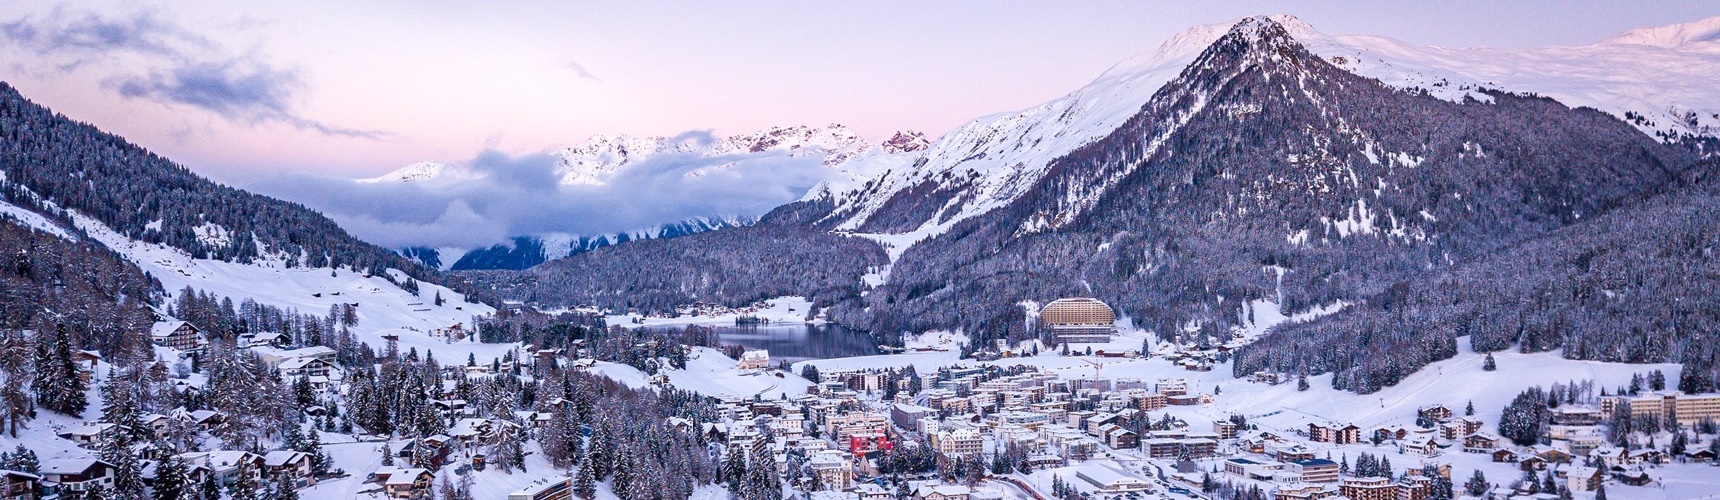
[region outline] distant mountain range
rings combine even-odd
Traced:
[[[1337,374],[1335,385],[1368,393],[1455,351],[1454,339],[1467,334],[1479,349],[1580,347],[1566,355],[1625,361],[1688,361],[1712,352],[1710,335],[1720,323],[1690,308],[1621,310],[1574,299],[1401,309],[1404,294],[1486,267],[1485,279],[1463,282],[1479,289],[1538,282],[1538,269],[1504,266],[1516,249],[1549,247],[1573,234],[1612,234],[1597,251],[1656,256],[1648,260],[1593,257],[1568,272],[1606,290],[1596,274],[1712,266],[1716,234],[1700,225],[1665,224],[1675,235],[1654,239],[1619,238],[1623,210],[1689,214],[1714,163],[1720,90],[1704,75],[1720,74],[1720,20],[1641,30],[1589,46],[1522,50],[1431,48],[1375,37],[1326,35],[1287,15],[1191,29],[1064,97],[1023,111],[979,118],[916,152],[855,157],[839,167],[855,176],[837,178],[761,218],[752,232],[726,228],[650,245],[621,245],[553,261],[524,272],[465,274],[504,293],[550,305],[588,304],[660,310],[696,300],[739,303],[783,291],[809,296],[835,321],[872,331],[891,343],[901,333],[960,328],[981,340],[1032,336],[1022,306],[1071,295],[1099,297],[1162,337],[1221,342],[1248,331],[1262,309],[1331,314],[1278,328],[1267,349],[1245,349],[1235,369]],[[1614,328],[1572,331],[1550,342],[1528,318],[1601,318]],[[764,249],[807,253],[806,266],[786,262],[762,273],[746,257]],[[1681,337],[1624,325],[1670,320],[1689,326]],[[1637,292],[1660,297],[1690,288],[1663,282],[1635,285]],[[1402,323],[1408,313],[1424,319],[1461,309],[1471,313],[1436,324]],[[857,257],[829,260],[816,252],[836,244]],[[705,264],[682,267],[675,259],[698,253]]]
[[[554,152],[558,162],[553,175],[562,186],[604,185],[636,168],[654,168],[653,159],[675,162],[688,178],[716,174],[750,161],[785,156],[792,158],[818,158],[819,164],[843,178],[857,178],[869,173],[848,171],[849,167],[866,165],[854,159],[904,154],[922,150],[930,143],[924,135],[917,132],[900,132],[879,143],[868,142],[841,124],[822,127],[777,127],[753,133],[724,137],[692,134],[678,137],[636,137],[621,135],[599,135],[584,143]],[[751,224],[758,214],[708,214],[681,220],[662,221],[657,225],[633,230],[591,235],[556,233],[517,235],[511,242],[478,249],[417,247],[402,248],[400,253],[432,267],[457,270],[482,269],[524,269],[548,260],[628,241],[676,237],[715,229]],[[377,177],[356,181],[365,184],[396,183],[419,183],[427,185],[449,185],[480,180],[489,174],[456,164],[423,161]]]

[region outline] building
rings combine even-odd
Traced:
[[[918,423],[922,418],[935,417],[938,413],[934,409],[912,404],[900,403],[894,403],[891,409],[891,420],[894,425],[903,429],[914,430],[918,428]]]
[[[200,330],[186,321],[156,323],[151,330],[151,341],[156,345],[183,351],[197,350],[208,343]]]
[[[1160,378],[1154,389],[1159,393],[1166,396],[1175,396],[1186,395],[1188,392],[1188,381],[1184,378]]]
[[[741,370],[754,370],[765,369],[769,367],[770,358],[768,350],[748,350],[743,352],[741,357],[736,367]]]
[[[1398,487],[1388,479],[1379,477],[1366,477],[1364,478],[1344,478],[1339,485],[1339,494],[1351,500],[1398,500]]]
[[[1475,433],[1463,438],[1463,451],[1470,453],[1489,453],[1500,447],[1501,438],[1485,433]]]
[[[914,500],[968,500],[971,493],[971,491],[968,487],[960,485],[940,485],[924,485],[916,489],[913,496]]]
[[[263,457],[264,465],[269,477],[277,477],[282,474],[290,474],[294,479],[294,486],[300,488],[316,485],[316,479],[312,473],[311,456],[306,453],[287,450],[271,451]]]
[[[1115,315],[1112,309],[1102,301],[1090,298],[1065,298],[1052,301],[1041,310],[1039,320],[1040,327],[1050,330],[1058,342],[1070,344],[1081,343],[1098,343],[1109,342],[1117,332],[1115,325]]]
[[[1238,425],[1234,422],[1226,420],[1220,420],[1213,423],[1213,432],[1219,435],[1219,439],[1236,439],[1238,431]]]
[[[1663,393],[1646,392],[1636,396],[1611,396],[1601,398],[1601,413],[1610,414],[1621,405],[1628,404],[1631,415],[1637,418],[1651,418],[1664,421],[1670,414],[1679,424],[1692,425],[1706,418],[1720,420],[1720,394],[1690,395],[1679,392]]]
[[[1417,415],[1421,418],[1436,422],[1442,422],[1452,417],[1454,413],[1451,409],[1441,404],[1434,404],[1419,408]]]
[[[1603,478],[1602,470],[1597,468],[1582,466],[1571,466],[1566,471],[1567,487],[1573,491],[1593,491],[1600,486]]]
[[[1285,469],[1299,475],[1302,481],[1310,483],[1330,483],[1339,481],[1340,468],[1339,464],[1331,460],[1319,459],[1309,459],[1292,462],[1286,465]]]
[[[1247,479],[1254,479],[1267,480],[1271,478],[1278,472],[1284,468],[1285,464],[1274,461],[1258,461],[1246,458],[1232,458],[1224,461],[1224,472],[1231,475]]]
[[[1311,441],[1338,444],[1353,444],[1360,441],[1360,428],[1352,424],[1344,425],[1332,423],[1325,424],[1309,423],[1309,436]]]
[[[807,460],[807,465],[825,488],[837,490],[843,490],[853,486],[853,480],[852,465],[846,456],[839,452],[822,452],[813,455]]]
[[[80,493],[99,486],[103,490],[112,490],[117,470],[113,465],[103,460],[86,458],[87,459],[53,459],[45,461],[41,467],[43,484],[62,493]]]
[[[508,494],[507,500],[571,500],[573,496],[573,488],[572,479],[566,476],[562,476],[539,481]]]
[[[936,442],[937,450],[942,454],[949,457],[964,456],[973,457],[983,453],[983,438],[978,432],[968,429],[945,430],[937,434]]]
[[[419,468],[408,468],[402,469],[385,467],[374,473],[383,484],[385,495],[392,498],[413,498],[430,492],[435,475],[427,469]]]
[[[24,472],[9,470],[0,470],[0,500],[34,500],[36,487],[40,486],[41,476]]]
[[[1088,482],[1100,490],[1109,493],[1114,493],[1146,490],[1150,488],[1150,483],[1146,481],[1114,468],[1100,464],[1088,464],[1077,470],[1077,477]]]

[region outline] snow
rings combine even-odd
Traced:
[[[606,315],[605,322],[611,326],[639,327],[700,325],[709,326],[734,326],[738,318],[745,314],[773,324],[821,324],[826,322],[821,319],[806,320],[807,314],[812,308],[812,303],[803,296],[785,296],[764,301],[764,307],[754,310],[747,308],[730,310],[717,314],[684,314],[674,317],[648,316],[635,313]]]
[[[15,221],[26,227],[65,239],[75,241],[77,238],[54,221],[42,215],[24,208],[4,201],[0,201],[0,218]]]
[[[669,369],[661,371],[675,387],[718,398],[749,398],[756,395],[766,399],[790,398],[806,394],[813,383],[793,373],[785,373],[773,369],[741,371],[737,367],[737,361],[726,356],[722,352],[706,347],[695,347],[689,355],[686,369],[680,370]],[[631,387],[647,387],[649,377],[635,368],[615,363],[600,362],[589,369],[594,373],[605,375]]]
[[[247,298],[278,307],[296,309],[303,313],[324,315],[333,304],[357,304],[358,324],[351,330],[362,340],[380,347],[383,333],[400,334],[402,349],[414,346],[456,354],[462,359],[470,351],[483,356],[498,355],[512,346],[478,344],[471,341],[453,344],[429,336],[429,330],[460,324],[470,326],[473,317],[494,314],[494,309],[488,305],[465,302],[464,295],[441,286],[424,282],[419,283],[420,292],[415,295],[378,276],[367,276],[349,269],[286,267],[284,257],[277,254],[248,264],[194,258],[177,248],[131,240],[94,219],[72,211],[70,215],[77,227],[94,239],[120,254],[160,281],[169,295],[177,294],[188,286],[239,302]],[[403,282],[407,277],[398,271],[390,270],[395,279]],[[439,293],[445,305],[436,306],[433,299]]]

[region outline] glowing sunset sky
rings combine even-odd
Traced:
[[[364,178],[421,160],[463,161],[488,148],[524,154],[578,142],[596,133],[671,135],[694,129],[736,134],[775,125],[844,123],[875,139],[906,128],[936,135],[977,116],[1026,107],[1076,89],[1110,66],[1189,26],[1231,20],[1244,15],[1288,11],[1326,32],[1380,34],[1418,43],[1512,47],[1589,43],[1632,28],[1720,15],[1716,2],[1670,4],[1529,2],[1377,8],[1371,3],[1231,3],[1194,5],[1123,2],[684,2],[513,2],[500,5],[472,2],[370,1],[259,2],[143,1],[54,3],[26,0],[0,3],[0,76],[37,101],[151,148],[221,181],[240,182],[288,170]]]

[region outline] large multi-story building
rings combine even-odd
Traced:
[[[1681,424],[1690,425],[1698,422],[1706,418],[1720,420],[1720,394],[1689,395],[1680,392],[1660,393],[1649,392],[1634,396],[1618,396],[1602,397],[1601,404],[1603,413],[1610,414],[1623,404],[1628,404],[1631,415],[1638,418],[1652,418],[1663,420],[1669,415]]]
[[[1115,315],[1112,309],[1102,301],[1090,298],[1065,298],[1052,301],[1041,310],[1039,320],[1041,328],[1049,329],[1058,342],[1071,344],[1080,343],[1096,343],[1109,342],[1117,332],[1115,325]]]
[[[1399,488],[1388,479],[1379,477],[1366,477],[1364,478],[1344,478],[1339,487],[1340,494],[1351,500],[1397,500]]]
[[[969,429],[944,430],[938,434],[936,445],[939,452],[948,457],[964,456],[973,457],[983,453],[983,438],[979,433]]]

